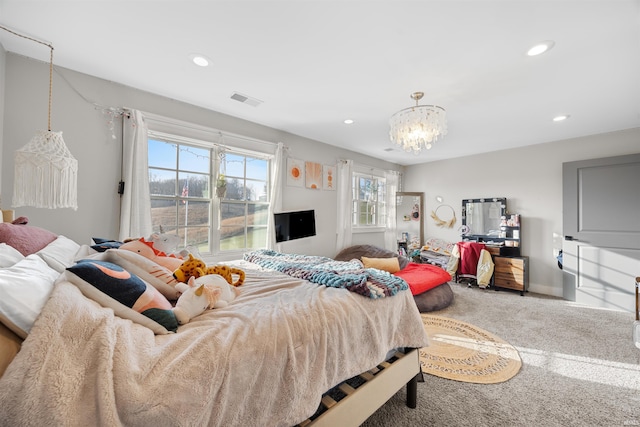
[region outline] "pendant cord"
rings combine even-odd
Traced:
[[[51,131],[51,120],[52,98],[53,72],[53,48],[52,44],[41,41],[36,39],[16,32],[1,25],[0,24],[0,28],[10,33],[22,38],[33,41],[37,43],[41,44],[50,48],[49,85],[49,93],[48,116],[48,131]]]
[[[53,75],[53,50],[54,50],[52,46],[50,46],[50,58],[49,75],[50,73],[49,80],[49,94],[48,117],[48,130],[50,133],[52,129],[51,126],[51,119],[52,101],[52,97]]]

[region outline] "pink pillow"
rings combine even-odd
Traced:
[[[4,223],[0,223],[0,243],[4,243],[16,249],[25,256],[38,252],[56,239],[57,235],[47,230],[37,227],[29,226],[25,224]]]

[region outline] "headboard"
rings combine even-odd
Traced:
[[[3,375],[7,367],[11,362],[19,351],[23,340],[5,326],[4,324],[0,323],[0,377]]]

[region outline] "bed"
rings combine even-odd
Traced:
[[[428,344],[418,310],[409,290],[398,290],[395,294],[370,298],[349,290],[316,284],[243,259],[227,263],[246,272],[246,279],[236,300],[226,308],[210,310],[177,328],[176,334],[158,331],[87,296],[69,274],[77,259],[94,255],[90,250],[62,236],[48,236],[53,239],[40,249],[4,262],[0,276],[3,295],[19,289],[18,294],[28,293],[26,285],[38,281],[39,296],[28,295],[26,308],[37,309],[31,320],[20,317],[19,305],[5,302],[0,307],[0,339],[2,351],[0,369],[7,367],[0,379],[0,419],[8,425],[40,425],[44,419],[51,425],[130,425],[213,426],[258,425],[263,426],[358,425],[406,383],[408,406],[416,406],[416,381],[420,374],[417,349]],[[339,401],[326,392],[338,388],[345,397]],[[5,245],[0,251],[11,251],[11,245]],[[354,377],[363,379],[354,385]],[[17,277],[26,272],[29,277]]]

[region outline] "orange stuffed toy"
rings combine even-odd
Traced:
[[[221,276],[232,286],[238,286],[242,285],[245,279],[245,273],[243,270],[225,265],[219,265],[208,267],[205,262],[189,254],[188,259],[184,260],[180,266],[173,271],[173,276],[180,282],[187,283],[191,277],[198,278],[205,275],[217,274]],[[233,279],[233,274],[238,275],[238,280],[234,282]]]
[[[152,242],[145,241],[144,237],[139,239],[128,241],[120,246],[119,249],[135,252],[149,259],[166,268],[172,272],[183,264],[183,260],[173,255],[167,255],[163,252],[155,249]]]

